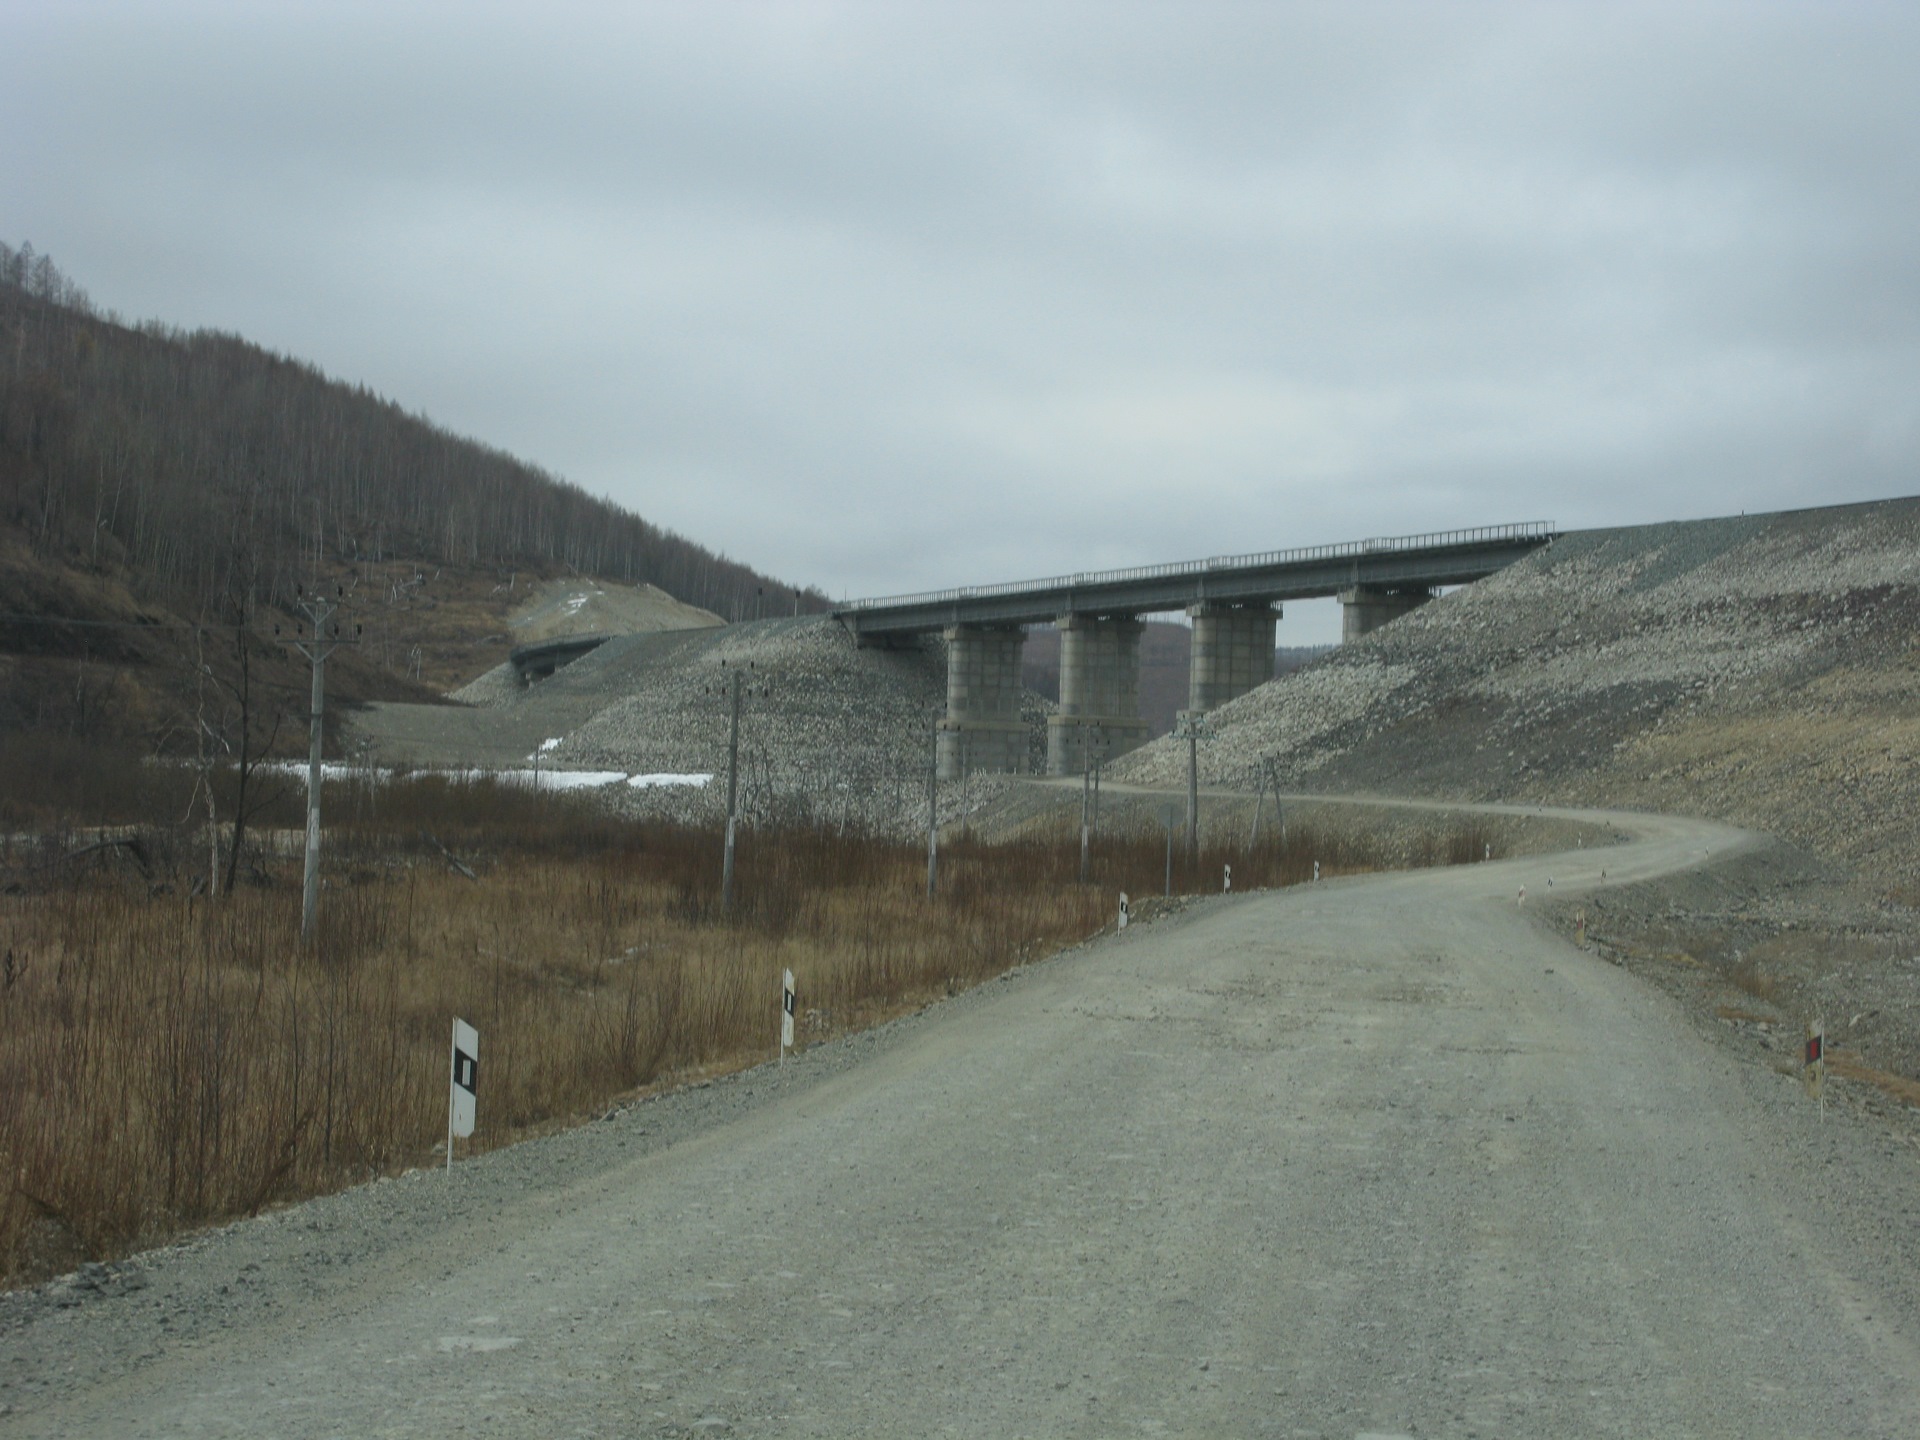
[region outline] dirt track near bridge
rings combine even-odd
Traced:
[[[294,1296],[213,1343],[177,1344],[130,1318],[149,1291],[44,1314],[0,1337],[12,1404],[0,1433],[24,1435],[1305,1435],[1920,1435],[1920,1311],[1905,1254],[1914,1220],[1880,1213],[1913,1187],[1914,1159],[1855,1117],[1819,1115],[1795,1084],[1703,1044],[1670,1000],[1531,924],[1514,896],[1658,876],[1752,841],[1709,822],[1614,814],[1631,845],[1232,897],[1088,946],[934,1010],[861,1062],[830,1069],[825,1050],[728,1083],[761,1096],[640,1157],[544,1174],[527,1146],[463,1166],[452,1184],[493,1199],[449,1207],[440,1176],[381,1187],[410,1228],[300,1302],[292,1247],[248,1240],[286,1217],[237,1228],[154,1268],[153,1304],[208,1288],[247,1253],[254,1286]],[[31,1390],[16,1378],[80,1355],[100,1378]],[[575,1140],[605,1150],[661,1107],[648,1105]]]

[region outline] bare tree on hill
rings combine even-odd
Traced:
[[[41,253],[0,245],[0,334],[12,340],[0,374],[0,516],[21,527],[42,554],[97,564],[118,557],[151,593],[190,614],[202,612],[226,590],[236,534],[248,535],[264,605],[288,602],[316,538],[339,560],[414,558],[442,563],[569,566],[580,573],[625,583],[648,583],[729,618],[749,618],[765,594],[794,595],[793,589],[491,447],[457,437],[362,388],[330,380],[312,367],[222,333],[181,331],[151,322],[134,328],[105,315]],[[802,610],[825,609],[825,596],[808,590],[796,595]]]

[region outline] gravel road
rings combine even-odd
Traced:
[[[1920,1317],[1912,1150],[1895,1132],[1843,1105],[1822,1114],[1794,1080],[1706,1042],[1672,1000],[1627,972],[1568,946],[1516,900],[1630,883],[1740,855],[1756,838],[1711,822],[1572,812],[1631,833],[1627,845],[1217,899],[1090,944],[892,1026],[463,1165],[313,1202],[0,1305],[0,1434],[27,1436],[667,1435],[1900,1436],[1920,1435]]]

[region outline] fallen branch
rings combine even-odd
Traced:
[[[452,853],[438,838],[429,831],[422,830],[421,837],[434,846],[442,855],[450,866],[471,881],[478,881],[477,873],[456,857]]]

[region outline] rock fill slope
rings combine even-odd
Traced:
[[[741,760],[750,811],[801,801],[816,810],[824,802],[876,820],[921,789],[931,750],[932,720],[944,707],[946,669],[941,649],[860,649],[831,618],[805,616],[614,637],[544,681],[523,688],[505,665],[456,693],[464,707],[375,706],[354,719],[355,728],[381,759],[428,765],[524,765],[538,752],[541,764],[570,769],[650,773],[723,772],[727,761],[730,674],[743,673],[750,693],[742,705]],[[640,791],[627,798],[657,806],[679,799],[717,806],[718,796]]]
[[[718,626],[726,622],[714,612],[682,603],[656,586],[645,584],[631,586],[571,577],[539,583],[529,601],[507,620],[516,646],[575,635],[639,633]]]
[[[1920,498],[1861,505],[1573,533],[1500,574],[1461,590],[1215,712],[1199,752],[1203,783],[1252,787],[1265,772],[1289,789],[1329,792],[1379,791],[1449,798],[1615,805],[1708,815],[1780,834],[1902,890],[1920,880],[1914,822],[1920,780]],[[1115,778],[1171,784],[1185,780],[1185,743],[1160,740],[1120,762]]]

